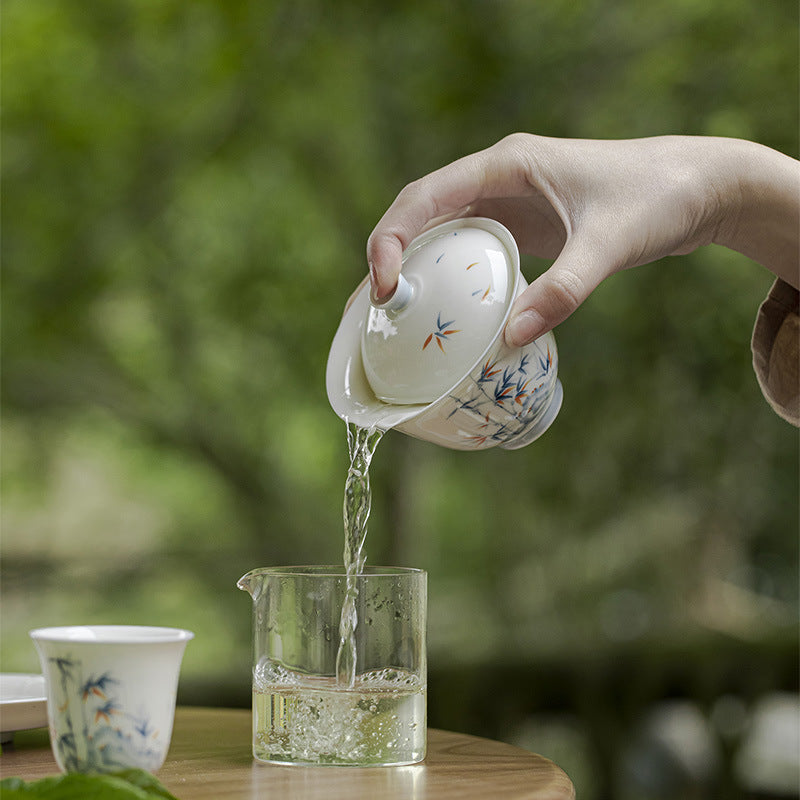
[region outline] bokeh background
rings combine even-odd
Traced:
[[[605,138],[684,133],[745,137],[798,157],[798,5],[790,0],[580,0],[369,3],[352,0],[6,0],[3,5],[2,671],[39,671],[26,631],[36,626],[88,622],[182,625],[197,632],[183,662],[181,702],[245,706],[249,703],[250,600],[234,583],[253,566],[341,561],[343,488],[347,459],[344,425],[328,407],[324,386],[326,354],[347,297],[366,272],[364,245],[371,228],[405,183],[518,129],[554,136]],[[418,566],[429,570],[430,724],[505,740],[552,757],[571,774],[581,799],[796,797],[798,776],[798,436],[761,398],[750,364],[749,338],[758,305],[772,283],[769,272],[738,254],[714,247],[612,277],[557,332],[566,402],[547,436],[520,452],[451,453],[391,432],[383,439],[373,462],[368,562]],[[527,258],[522,267],[529,280],[547,265]]]

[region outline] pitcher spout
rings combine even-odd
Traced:
[[[242,590],[248,592],[254,601],[256,601],[261,592],[264,583],[263,579],[264,573],[263,569],[254,569],[242,576],[237,582],[237,588]]]

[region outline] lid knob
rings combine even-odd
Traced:
[[[410,302],[413,296],[413,288],[411,283],[400,273],[398,277],[397,285],[395,290],[389,297],[379,301],[370,295],[370,302],[373,308],[382,310],[390,316],[406,307]]]

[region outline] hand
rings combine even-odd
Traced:
[[[668,137],[607,141],[555,139],[514,133],[487,149],[458,160],[404,187],[376,227],[366,244],[373,294],[379,300],[392,294],[401,266],[401,253],[417,234],[449,218],[489,216],[508,226],[523,252],[555,260],[516,300],[504,335],[511,346],[523,346],[567,318],[603,279],[621,270],[672,255],[684,254],[715,241],[748,254],[794,285],[798,283],[798,219],[800,163],[752,142],[706,137]]]

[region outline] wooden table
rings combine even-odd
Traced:
[[[382,768],[274,766],[255,762],[251,754],[251,715],[249,710],[182,707],[177,709],[171,746],[166,762],[156,776],[180,800],[333,800],[487,800],[569,800],[575,797],[573,786],[564,772],[547,759],[511,745],[472,736],[432,729],[428,733],[428,755],[420,765]],[[43,735],[17,734],[14,747],[5,748],[0,759],[0,778],[16,776],[29,780],[59,773],[44,731]]]

